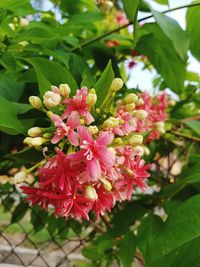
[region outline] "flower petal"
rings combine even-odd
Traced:
[[[78,134],[79,132],[80,138],[83,140],[81,141],[85,140],[89,143],[93,143],[94,140],[93,139],[87,127],[83,126],[80,126],[77,128]]]
[[[78,140],[79,136],[78,133],[77,133],[73,130],[70,129],[68,134],[68,138],[71,144],[75,146],[78,146],[79,144],[79,138]]]
[[[78,112],[75,111],[74,110],[68,118],[67,122],[67,126],[69,126],[73,129],[77,128],[80,124],[80,122]]]
[[[98,154],[101,162],[106,165],[113,166],[115,161],[115,157],[114,153],[108,150],[107,148],[103,147],[99,147],[98,150]]]
[[[88,174],[92,181],[93,180],[97,180],[99,177],[101,173],[101,168],[98,160],[94,158],[90,160],[87,163],[87,168]]]
[[[111,144],[114,138],[114,136],[111,132],[105,131],[106,132],[102,132],[98,137],[97,140],[96,140],[99,145],[103,145],[105,146],[110,144],[110,142]]]

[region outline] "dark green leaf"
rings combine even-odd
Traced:
[[[44,156],[43,155],[41,151],[36,150],[33,148],[25,148],[25,149],[19,152],[15,153],[13,153],[6,155],[6,159],[7,158],[13,159],[21,163],[33,163],[37,161],[37,162],[43,159]]]
[[[11,223],[15,223],[19,221],[24,217],[26,213],[28,208],[28,204],[22,201],[16,206],[16,207],[12,214],[12,216]]]
[[[36,73],[39,85],[39,89],[41,94],[43,95],[46,91],[51,89],[51,85],[54,85],[59,86],[59,84],[64,83],[70,84],[69,85],[71,89],[73,95],[73,93],[75,93],[78,88],[76,82],[70,72],[59,64],[49,60],[42,58],[26,58],[28,59],[24,59],[31,64],[34,68]]]
[[[21,15],[22,16],[24,15],[33,13],[34,10],[33,9],[31,5],[29,0],[2,0],[4,1],[0,1],[0,8],[1,8],[7,9],[13,12],[17,15]]]
[[[135,252],[136,246],[136,239],[133,233],[131,232],[127,232],[124,236],[124,237],[120,243],[119,253],[119,257],[124,267],[128,267],[132,266]]]

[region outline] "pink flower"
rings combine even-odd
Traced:
[[[124,12],[120,11],[118,11],[116,17],[116,21],[119,26],[121,26],[128,23],[129,22]]]
[[[66,118],[74,111],[78,112],[79,115],[83,116],[87,124],[89,124],[93,122],[94,120],[93,116],[91,115],[89,111],[91,107],[87,105],[86,99],[88,95],[88,91],[86,87],[82,87],[79,91],[78,89],[77,92],[75,96],[71,99],[68,98],[63,101],[66,105],[66,109],[62,116],[62,120]]]
[[[98,199],[93,202],[93,206],[92,208],[94,211],[98,219],[100,215],[104,215],[106,211],[108,211],[110,212],[112,207],[114,206],[115,202],[112,192],[109,192],[105,190],[103,186],[101,186],[95,191],[97,191]]]
[[[51,118],[54,124],[57,128],[57,129],[54,134],[54,136],[51,141],[54,144],[58,143],[64,136],[67,136],[71,144],[75,146],[78,146],[79,142],[78,141],[78,134],[72,129],[76,129],[80,124],[78,113],[75,111],[73,111],[68,118],[66,125],[61,118],[58,115],[54,114]]]
[[[122,106],[118,108],[116,117],[124,121],[124,123],[112,129],[112,132],[117,135],[122,136],[127,135],[132,132],[136,129],[136,122],[134,118],[133,120],[133,117],[130,112],[125,111],[125,108]]]
[[[113,166],[115,161],[115,156],[106,146],[112,143],[114,137],[113,134],[107,131],[101,133],[96,140],[94,140],[89,131],[87,127],[81,126],[79,126],[77,130],[80,137],[80,146],[81,150],[73,154],[69,154],[69,158],[74,161],[85,161],[87,166],[87,173],[89,177],[87,178],[95,181],[100,177],[102,169],[109,168]]]

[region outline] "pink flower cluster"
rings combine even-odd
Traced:
[[[88,90],[85,86],[77,91],[75,96],[69,98],[69,89],[68,85],[62,85],[58,88],[53,87],[51,91],[46,92],[44,96],[45,109],[55,129],[51,136],[49,140],[42,137],[47,133],[48,128],[43,135],[38,129],[28,131],[35,137],[28,137],[29,145],[33,146],[38,139],[33,142],[33,138],[42,138],[43,142],[40,146],[47,145],[51,143],[55,145],[56,154],[46,159],[46,162],[41,165],[38,170],[38,182],[34,187],[20,186],[24,193],[28,195],[27,201],[30,201],[34,205],[39,205],[46,210],[50,207],[54,207],[56,217],[61,216],[66,218],[89,219],[89,213],[90,211],[96,214],[97,218],[106,212],[111,210],[117,201],[130,200],[136,186],[143,190],[146,188],[145,179],[149,177],[148,171],[152,164],[145,165],[144,161],[141,157],[144,151],[142,143],[143,137],[136,132],[148,131],[155,122],[166,119],[164,112],[166,105],[166,95],[161,95],[156,98],[157,103],[150,98],[146,93],[142,94],[140,100],[136,94],[130,94],[123,99],[112,105],[108,105],[104,102],[105,111],[94,107],[97,99],[97,96],[94,89]],[[111,95],[123,86],[115,79],[111,87]],[[51,107],[58,107],[58,114],[53,113]],[[149,113],[146,117],[146,111]]]

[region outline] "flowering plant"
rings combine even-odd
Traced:
[[[164,122],[167,117],[165,111],[167,104],[167,98],[165,93],[153,98],[146,93],[137,94],[131,93],[120,99],[116,100],[115,95],[123,86],[123,81],[119,78],[114,78],[105,97],[99,109],[95,107],[98,97],[94,88],[89,90],[85,87],[77,90],[74,96],[70,97],[70,88],[68,84],[62,84],[58,87],[52,86],[50,91],[44,92],[43,101],[37,96],[32,96],[28,99],[33,107],[46,113],[51,123],[48,128],[34,127],[28,130],[29,137],[25,138],[24,143],[39,149],[46,148],[51,144],[55,146],[50,148],[52,153],[34,167],[38,169],[38,176],[39,180],[36,186],[32,187],[26,186],[20,186],[24,193],[28,195],[27,201],[29,201],[34,205],[39,204],[45,211],[50,206],[54,206],[55,216],[89,220],[89,212],[92,211],[98,217],[111,210],[116,203],[131,199],[135,186],[145,191],[146,185],[145,180],[150,176],[149,171],[151,164],[146,165],[142,157],[144,153],[148,153],[147,147],[143,144],[144,134],[149,133],[146,139],[146,143],[158,137],[164,130]],[[16,174],[14,178],[17,182],[22,182],[26,177],[27,173],[21,172]]]

